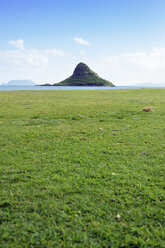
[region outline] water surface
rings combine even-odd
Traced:
[[[149,88],[165,88],[165,87],[151,87],[133,86],[125,86],[107,87],[103,87],[97,86],[99,87],[83,86],[33,86],[15,85],[0,85],[0,91],[10,91],[27,90],[107,90],[124,89],[132,89]]]

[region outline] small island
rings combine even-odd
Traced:
[[[13,86],[35,86],[36,84],[36,83],[30,80],[10,80],[9,82],[4,84],[4,85]]]
[[[101,78],[84,63],[80,62],[76,67],[73,73],[73,75],[66,79],[58,83],[52,84],[54,85],[46,84],[40,85],[43,86],[108,86],[112,87],[116,86],[112,83],[108,81]]]

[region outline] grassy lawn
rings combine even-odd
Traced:
[[[165,248],[165,182],[164,178],[165,172],[165,89],[136,89],[134,90],[65,91],[26,91],[0,92],[0,241],[0,247],[7,248],[46,248],[53,247],[68,248],[72,247],[93,248],[140,247]],[[147,113],[141,110],[145,107],[152,107],[152,111]]]

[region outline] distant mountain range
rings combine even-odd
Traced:
[[[142,83],[138,84],[139,86],[144,87],[162,87],[163,86],[164,88],[165,84],[165,83],[155,82],[145,82],[147,83]]]
[[[36,83],[30,80],[11,80],[7,83],[2,85],[12,85],[10,86],[14,85],[12,86],[16,85],[19,85],[32,86],[36,85]]]

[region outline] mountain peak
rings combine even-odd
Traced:
[[[99,77],[96,73],[89,68],[86,64],[81,62],[81,63],[78,64],[74,70],[73,74],[70,77],[59,83],[53,85],[58,86],[58,85],[61,86],[114,86],[112,83]]]
[[[82,62],[78,64],[75,69],[73,73],[73,76],[78,76],[79,75],[81,76],[85,75],[90,74],[90,70],[91,71],[89,67],[84,63],[82,63]]]

